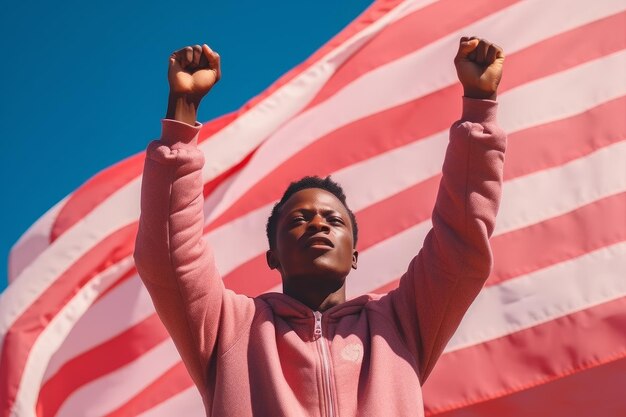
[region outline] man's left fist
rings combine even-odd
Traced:
[[[496,100],[498,86],[501,80],[504,60],[505,56],[503,51],[500,47],[485,40],[474,37],[462,37],[460,41],[459,48],[454,61],[458,77],[464,89],[464,96],[471,98]]]

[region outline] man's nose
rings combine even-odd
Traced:
[[[328,231],[331,229],[330,228],[323,216],[316,214],[316,215],[312,217],[308,224],[307,228],[308,230],[317,231]]]

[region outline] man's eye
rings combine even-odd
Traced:
[[[344,224],[343,219],[342,219],[339,217],[334,216],[329,218],[329,221],[333,223]]]
[[[297,223],[305,221],[305,220],[303,216],[297,216],[299,217],[294,217],[292,220],[293,223]]]

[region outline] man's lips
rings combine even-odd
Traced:
[[[319,236],[315,236],[308,238],[305,242],[305,246],[310,247],[317,246],[334,247],[334,245],[331,240],[325,237]]]

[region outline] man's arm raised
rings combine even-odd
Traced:
[[[237,296],[224,289],[223,282],[215,267],[212,252],[203,239],[203,182],[201,172],[205,156],[196,146],[200,126],[196,121],[197,110],[202,99],[220,78],[219,56],[206,45],[197,45],[174,52],[170,57],[168,74],[170,93],[166,118],[163,122],[162,138],[148,145],[142,184],[140,221],[135,250],[135,260],[138,271],[151,296],[158,314],[175,342],[188,370],[203,396],[210,395],[212,383],[207,369],[212,355],[218,354],[221,346],[236,338],[253,314],[253,302],[246,297]]]
[[[475,38],[462,38],[454,61],[464,92],[462,118],[451,126],[450,140],[442,169],[443,173],[432,218],[433,227],[425,239],[423,248],[412,261],[400,281],[399,288],[390,293],[391,304],[408,347],[416,357],[420,381],[424,382],[468,308],[479,292],[490,273],[492,261],[489,239],[494,229],[495,218],[500,199],[505,145],[505,135],[496,124],[497,88],[501,78],[504,55],[501,49],[492,43]]]

